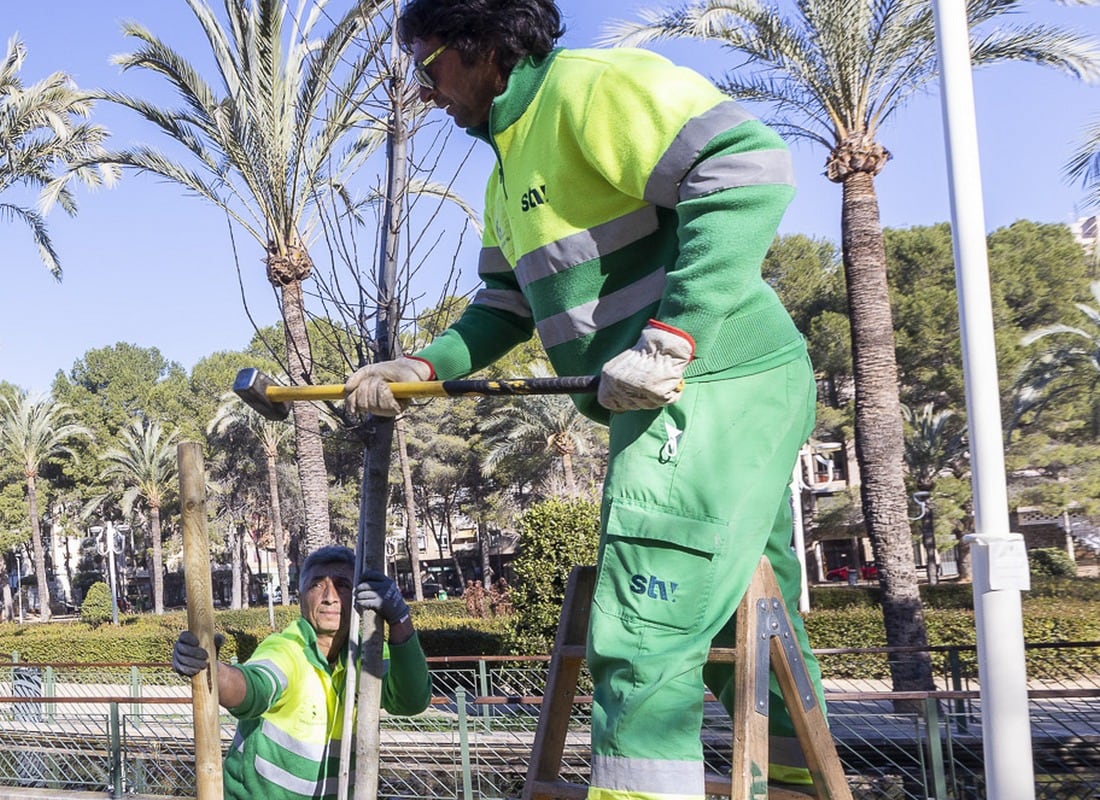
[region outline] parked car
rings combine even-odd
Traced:
[[[844,582],[848,581],[852,568],[846,565],[828,571],[825,578],[829,581],[835,581]],[[862,579],[867,580],[877,579],[877,567],[872,563],[862,565],[859,569],[859,574]]]

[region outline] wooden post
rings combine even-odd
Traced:
[[[188,629],[197,636],[200,644],[212,656],[209,667],[191,678],[196,760],[196,800],[220,800],[223,796],[221,741],[213,618],[213,607],[209,542],[207,528],[204,466],[201,445],[193,441],[178,444],[178,455]]]

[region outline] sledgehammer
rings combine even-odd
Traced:
[[[424,397],[483,396],[509,396],[543,394],[583,394],[597,392],[599,376],[570,376],[566,377],[543,377],[491,380],[487,379],[407,382],[393,382],[388,386],[397,399]],[[342,400],[345,396],[343,384],[313,385],[285,387],[275,384],[268,375],[253,367],[240,370],[234,382],[233,391],[250,407],[267,419],[278,421],[286,419],[291,411],[290,402],[304,400]]]

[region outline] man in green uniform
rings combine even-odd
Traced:
[[[238,666],[217,662],[218,700],[238,721],[237,731],[223,767],[224,796],[236,800],[300,800],[304,798],[336,798],[344,707],[343,698],[347,666],[347,645],[353,596],[356,608],[379,612],[388,623],[387,668],[382,687],[382,707],[391,714],[412,715],[425,709],[431,698],[430,676],[406,603],[391,578],[370,570],[355,587],[355,554],[346,547],[330,546],[313,551],[304,562],[299,579],[300,620],[261,642],[247,662]],[[173,669],[189,677],[206,668],[209,656],[190,631],[181,632],[173,651]]]
[[[421,99],[442,108],[456,124],[490,145],[497,160],[485,192],[485,227],[478,266],[484,285],[458,321],[412,356],[361,367],[347,381],[349,410],[393,415],[400,410],[387,382],[459,378],[485,367],[537,332],[559,375],[599,374],[599,395],[574,398],[581,412],[610,426],[609,466],[603,493],[601,538],[588,644],[594,691],[590,800],[697,800],[705,795],[700,738],[704,683],[730,707],[732,670],[705,664],[710,643],[731,644],[731,617],[762,554],[769,557],[791,610],[799,593],[800,570],[791,546],[790,479],[798,452],[814,426],[815,382],[802,337],[759,269],[794,190],[790,154],[779,136],[698,74],[644,50],[560,50],[561,17],[553,0],[408,0],[398,22],[399,37],[412,57]],[[782,698],[772,686],[769,780],[790,784],[810,783]],[[795,630],[820,697],[820,670],[796,613]]]

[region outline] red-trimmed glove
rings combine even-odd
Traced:
[[[694,341],[690,335],[681,330],[650,319],[634,347],[619,354],[604,365],[599,381],[598,400],[601,405],[614,412],[659,408],[675,402],[682,391],[684,370],[694,355]]]
[[[395,382],[417,382],[430,380],[435,372],[432,365],[425,360],[414,357],[402,357],[395,360],[370,364],[362,367],[350,376],[345,385],[346,408],[353,415],[373,414],[379,416],[395,416],[401,412],[403,405],[393,395],[387,384]]]

